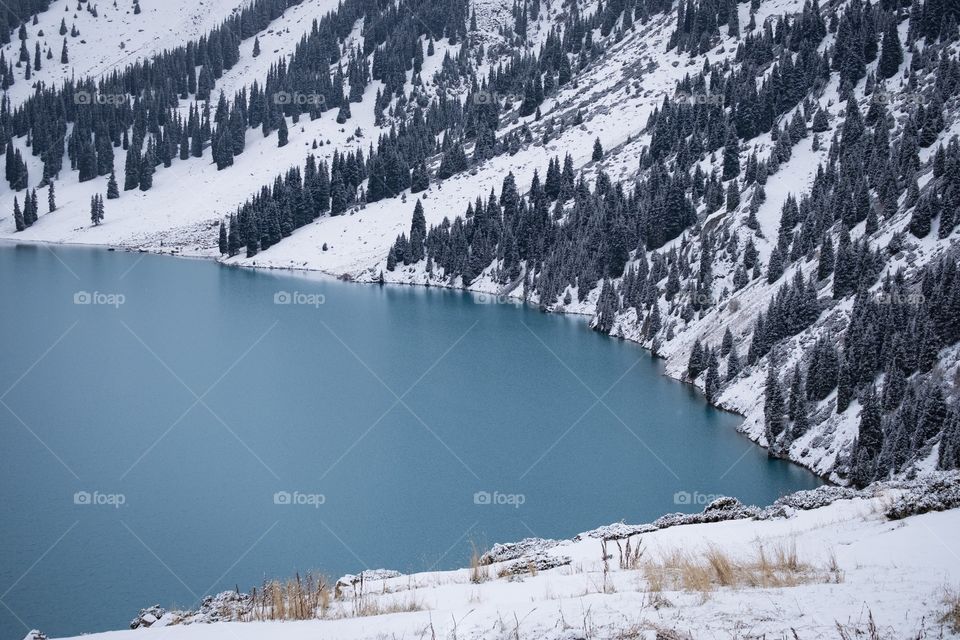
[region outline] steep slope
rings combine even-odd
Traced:
[[[68,0],[54,0],[47,11],[37,14],[37,23],[33,24],[31,15],[16,16],[26,24],[27,38],[26,43],[32,66],[32,78],[28,81],[20,78],[7,91],[8,98],[17,106],[33,93],[36,81],[48,85],[57,85],[71,78],[100,77],[113,71],[203,35],[244,4],[243,0],[206,0],[199,2],[184,0],[145,1],[139,3],[140,13],[134,13],[134,2],[75,3]],[[15,63],[19,60],[20,40],[15,32],[11,43],[0,48],[5,59]],[[35,46],[40,45],[42,65],[38,70],[34,62]],[[67,44],[69,64],[59,64],[65,40]],[[61,22],[65,23],[68,32],[61,34]],[[96,4],[96,17],[90,10]]]

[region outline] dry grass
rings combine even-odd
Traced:
[[[423,602],[412,592],[405,597],[390,597],[384,586],[379,594],[364,594],[362,582],[358,582],[348,602],[338,603],[332,608],[333,592],[327,579],[320,575],[307,574],[302,578],[298,573],[294,578],[283,581],[275,580],[264,583],[261,588],[251,591],[252,605],[248,614],[242,617],[246,621],[332,619],[373,616],[394,613],[418,611],[425,609]]]
[[[940,619],[941,623],[946,625],[953,633],[960,633],[960,591],[950,588],[946,588],[943,603],[946,605],[947,609]]]
[[[750,557],[740,558],[732,556],[717,546],[710,546],[699,553],[676,549],[664,555],[657,561],[647,561],[640,565],[649,591],[656,593],[664,591],[688,591],[706,594],[718,587],[744,588],[774,588],[789,587],[809,583],[839,581],[838,575],[842,576],[834,559],[832,567],[817,568],[800,560],[794,542],[765,545],[761,543]]]
[[[642,538],[638,538],[636,546],[632,547],[632,541],[629,536],[622,546],[620,540],[616,540],[619,553],[619,565],[622,570],[631,570],[638,569],[641,565],[641,561],[644,551],[642,547]]]
[[[285,582],[273,581],[264,583],[261,589],[253,589],[252,596],[253,605],[250,614],[250,620],[307,620],[325,616],[330,604],[331,593],[327,580],[322,576],[307,573],[302,579],[299,574]]]
[[[475,543],[471,540],[470,574],[470,580],[477,585],[489,579],[489,566],[480,564],[480,558],[482,554]]]

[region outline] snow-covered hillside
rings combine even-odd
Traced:
[[[903,497],[915,491],[944,502],[926,507],[936,509],[954,504],[958,496],[955,476],[932,486],[924,481],[873,487],[860,493],[828,487],[784,497],[771,509],[746,509],[727,498],[709,506],[701,516],[666,517],[644,527],[612,526],[583,534],[574,541],[525,540],[522,544],[497,546],[470,569],[408,575],[368,572],[362,584],[347,575],[317,611],[318,620],[204,623],[241,614],[256,619],[270,613],[252,606],[246,596],[228,592],[210,600],[201,614],[145,610],[134,623],[153,628],[88,635],[91,640],[122,640],[142,637],[176,640],[246,639],[267,637],[344,639],[407,638],[633,638],[656,639],[789,637],[804,640],[822,638],[920,639],[957,636],[960,563],[955,540],[960,510],[934,511],[906,517],[896,511]],[[701,524],[673,524],[699,519]]]
[[[34,68],[31,82],[18,81],[6,92],[13,104],[19,104],[32,93],[34,81],[53,86],[71,78],[99,77],[203,35],[244,4],[244,0],[164,0],[160,2],[140,2],[141,12],[135,15],[132,1],[80,4],[67,0],[53,0],[48,10],[37,15],[37,25],[31,24],[29,16],[19,16],[26,21],[28,52],[33,55],[36,43],[40,45],[43,65],[39,70]],[[13,42],[1,48],[6,60],[18,60],[19,41],[15,36]],[[69,65],[58,64],[65,38],[67,42]],[[66,35],[60,35],[61,20],[69,30]],[[95,4],[97,13],[96,17],[86,8]],[[54,57],[48,61],[46,56],[49,49]],[[78,33],[74,36],[70,31],[74,26]]]

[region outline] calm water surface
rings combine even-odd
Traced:
[[[20,638],[32,627],[54,636],[124,627],[142,605],[194,607],[202,595],[311,569],[332,576],[378,566],[408,571],[465,566],[472,542],[481,546],[531,536],[562,537],[617,520],[648,521],[666,512],[700,510],[708,494],[735,495],[745,502],[762,503],[819,481],[797,467],[773,460],[735,431],[739,418],[711,409],[690,388],[662,377],[662,365],[633,345],[596,335],[581,321],[510,305],[482,304],[464,292],[369,286],[221,267],[215,263],[90,249],[0,244],[0,447],[0,638]]]

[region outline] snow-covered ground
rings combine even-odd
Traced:
[[[110,1],[82,4],[69,0],[54,0],[47,11],[37,14],[38,25],[33,25],[29,15],[17,17],[26,22],[28,50],[32,65],[36,42],[40,44],[42,63],[41,70],[34,69],[30,82],[23,78],[23,69],[17,68],[17,81],[7,92],[14,106],[33,94],[33,85],[39,81],[48,86],[58,86],[66,80],[90,77],[97,79],[108,73],[199,38],[220,24],[233,12],[246,4],[246,0],[141,0],[141,14],[134,14],[133,2],[126,0]],[[2,47],[6,60],[16,63],[21,43],[14,31],[11,43]],[[69,64],[60,64],[63,39],[67,40]],[[91,4],[96,4],[97,18],[86,9]],[[65,22],[68,33],[60,36],[61,20]],[[73,37],[70,30],[75,26],[79,34]],[[52,51],[53,59],[46,58],[48,49]]]
[[[292,622],[236,622],[159,626],[176,618],[171,614],[148,630],[120,631],[82,636],[91,640],[122,640],[146,637],[162,640],[201,640],[271,638],[305,639],[446,638],[644,638],[653,639],[712,638],[852,638],[891,639],[956,637],[957,593],[960,582],[959,508],[893,520],[887,514],[907,489],[898,485],[847,494],[830,487],[793,496],[751,518],[668,527],[603,542],[600,531],[557,543],[530,543],[519,557],[502,547],[495,563],[477,568],[367,579],[362,594],[348,588],[330,602],[323,619]],[[546,558],[565,565],[531,572],[528,567],[544,564]],[[950,488],[937,494],[957,496],[956,475]],[[844,494],[854,496],[808,510]],[[742,515],[736,506],[728,513]],[[953,606],[953,617],[943,618]]]

